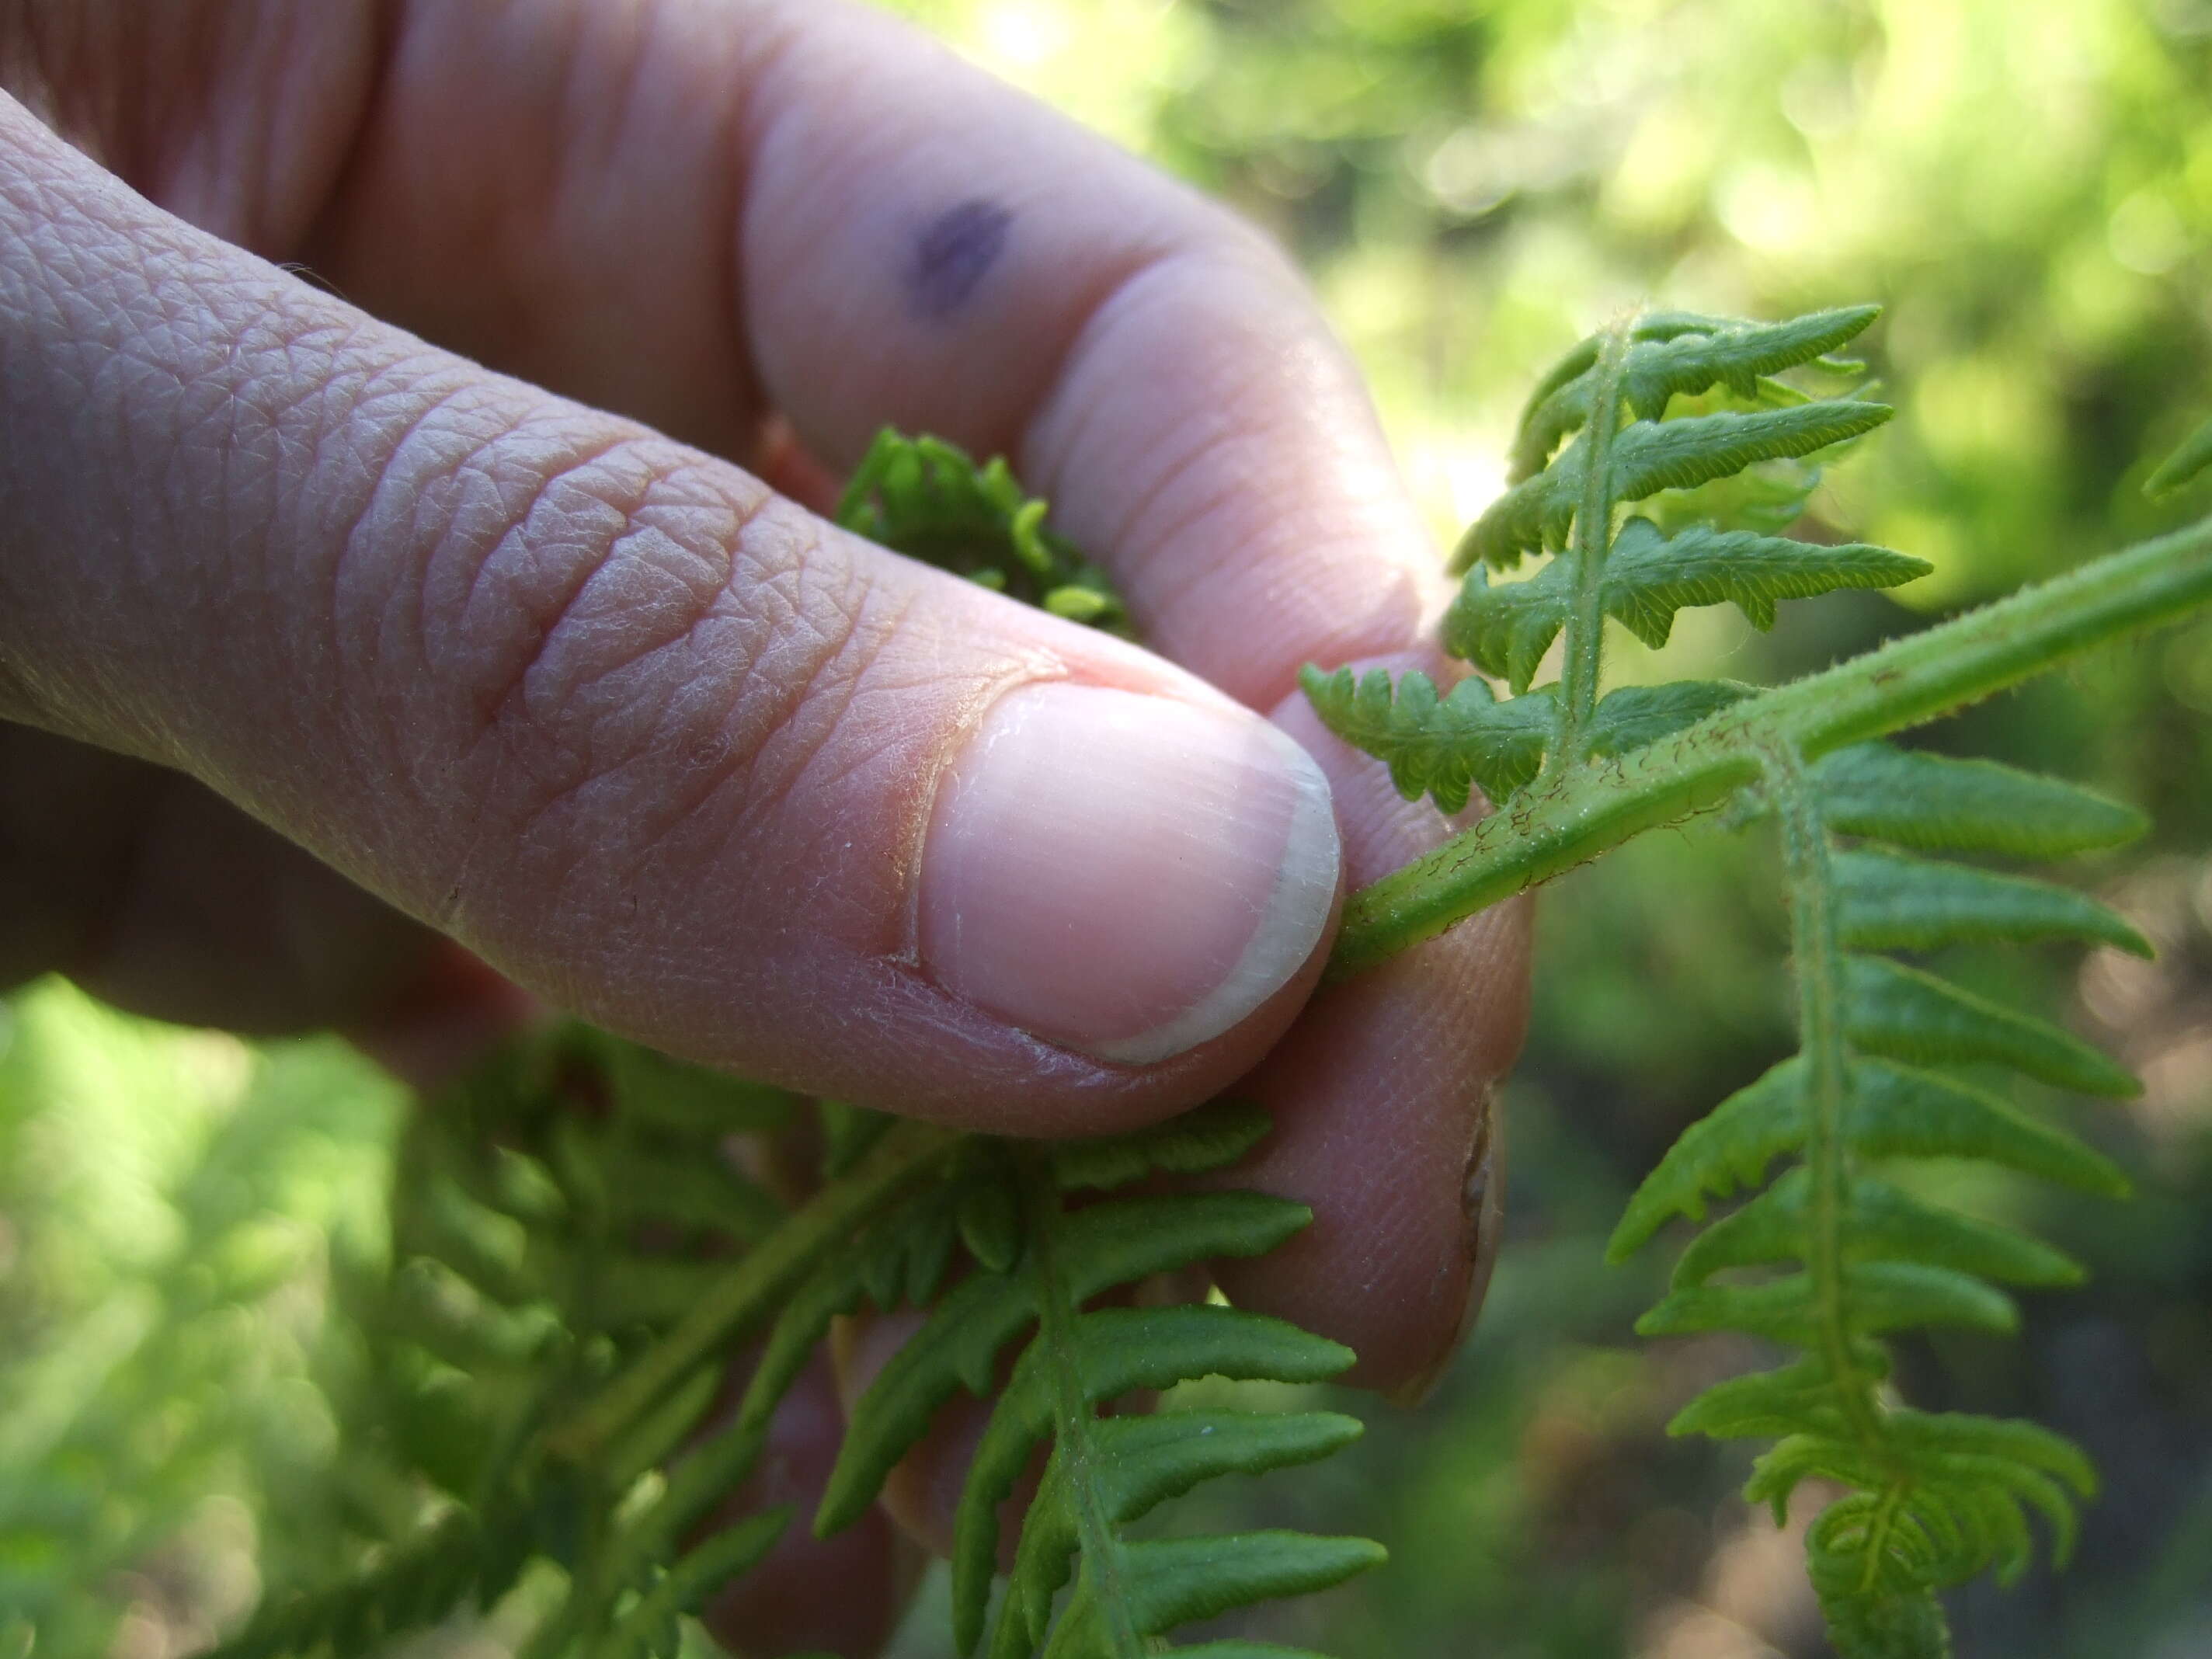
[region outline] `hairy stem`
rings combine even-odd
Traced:
[[[597,1398],[547,1437],[556,1455],[586,1462],[694,1369],[748,1328],[774,1313],[787,1293],[823,1255],[929,1176],[961,1142],[957,1133],[908,1121],[892,1127],[849,1173],[829,1185],[750,1252],[677,1324],[621,1373]]]
[[[1870,1444],[1880,1441],[1878,1417],[1851,1354],[1844,1273],[1843,1221],[1850,1172],[1844,1121],[1850,1085],[1829,840],[1797,756],[1786,744],[1774,744],[1760,755],[1762,771],[1778,818],[1790,917],[1794,965],[1799,995],[1798,1019],[1808,1101],[1807,1134],[1802,1154],[1810,1185],[1804,1261],[1818,1316],[1818,1349],[1826,1364],[1838,1404],[1859,1439]]]
[[[1144,1659],[1147,1645],[1131,1620],[1129,1597],[1121,1580],[1119,1550],[1111,1517],[1103,1510],[1092,1468],[1102,1455],[1091,1440],[1092,1407],[1075,1364],[1074,1307],[1059,1268],[1054,1237],[1060,1210],[1059,1193],[1048,1163],[1035,1158],[1024,1159],[1021,1179],[1030,1267],[1037,1284],[1040,1341],[1051,1365],[1055,1422],[1055,1453],[1066,1468],[1067,1489],[1076,1517],[1083,1569],[1094,1584],[1093,1600],[1112,1659]]]
[[[1348,977],[1497,902],[1578,866],[1644,830],[1716,808],[1760,774],[1760,753],[1779,742],[1805,758],[1936,718],[2049,669],[2070,656],[2170,620],[2212,599],[2212,520],[2114,554],[1821,672],[1751,698],[1624,757],[1567,766],[1539,780],[1474,828],[1351,896],[1329,968],[1331,979]]]
[[[1620,386],[1628,345],[1626,330],[1615,327],[1604,336],[1593,374],[1591,407],[1583,437],[1587,445],[1581,498],[1566,555],[1572,562],[1571,595],[1565,628],[1565,650],[1554,741],[1551,751],[1554,767],[1572,766],[1594,716],[1599,690],[1605,617],[1603,598],[1604,564],[1611,545],[1613,514],[1611,450],[1618,428]]]

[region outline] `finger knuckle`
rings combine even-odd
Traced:
[[[428,686],[471,792],[529,824],[603,789],[621,792],[624,832],[647,842],[732,789],[744,810],[782,793],[817,760],[886,627],[863,574],[825,551],[816,520],[738,472],[627,424],[573,415],[483,422],[452,407],[416,423],[400,447],[427,452],[388,469],[408,475],[403,495],[431,513],[413,594]]]

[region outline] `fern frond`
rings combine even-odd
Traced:
[[[1868,1158],[1975,1158],[2096,1194],[2124,1197],[2129,1186],[2118,1168],[2080,1142],[2022,1114],[1994,1096],[1941,1074],[1869,1059],[1850,1067],[1848,1102],[1837,1133],[1851,1149]],[[1731,1097],[1683,1133],[1632,1195],[1607,1247],[1608,1260],[1624,1261],[1675,1215],[1701,1221],[1709,1202],[1760,1182],[1774,1158],[1804,1150],[1808,1130],[1802,1060],[1792,1057]]]
[[[2070,1136],[2028,1116],[1996,1096],[1940,1073],[1869,1059],[1851,1066],[1845,1132],[1851,1150],[1867,1158],[1949,1158],[1978,1159],[2094,1195],[2124,1198],[2130,1186],[2116,1164]]]
[[[1554,722],[1549,698],[1540,694],[1500,702],[1485,682],[1469,678],[1440,698],[1431,678],[1418,671],[1407,672],[1394,684],[1387,671],[1375,669],[1356,680],[1350,668],[1325,673],[1310,665],[1301,671],[1301,684],[1321,720],[1338,737],[1389,764],[1395,787],[1410,800],[1429,793],[1447,813],[1462,811],[1478,785],[1492,801],[1504,801],[1537,775]]]
[[[1755,688],[1729,681],[1683,681],[1650,685],[1621,687],[1604,696],[1596,706],[1585,737],[1586,752],[1594,757],[1623,756],[1654,743],[1752,695]]]
[[[835,522],[887,548],[946,569],[1066,618],[1125,634],[1130,630],[1127,610],[1104,570],[1045,524],[1048,503],[1025,495],[1003,456],[979,466],[963,449],[933,436],[909,437],[887,427],[880,431],[847,484],[836,509]]]
[[[1667,644],[1679,609],[1732,602],[1762,632],[1773,626],[1776,602],[1849,588],[1884,588],[1912,580],[1933,568],[1925,562],[1866,544],[1829,545],[1696,525],[1666,537],[1649,519],[1632,515],[1617,531],[1605,568],[1601,589],[1603,609],[1653,649]],[[1444,648],[1506,682],[1516,694],[1526,690],[1546,651],[1565,625],[1571,598],[1569,562],[1556,559],[1528,581],[1492,585],[1480,567],[1472,572],[1443,623]]]
[[[1844,1260],[1932,1262],[1961,1273],[2007,1284],[2063,1286],[2079,1282],[2082,1270],[2060,1252],[2012,1229],[1928,1203],[1876,1176],[1860,1174],[1850,1182],[1844,1197]],[[1802,1164],[1695,1237],[1677,1261],[1672,1279],[1677,1289],[1702,1285],[1717,1272],[1802,1259],[1808,1253],[1811,1183]]]
[[[1919,850],[1984,853],[2049,859],[2120,846],[2142,836],[2148,821],[2133,809],[2073,784],[1979,759],[1962,759],[1901,750],[1877,742],[1850,745],[1823,757],[1809,767],[1808,777],[1819,796],[1820,814],[1832,831]]]
[[[1814,313],[1780,323],[1766,324],[1664,313],[1639,319],[1630,328],[1631,344],[1622,370],[1624,400],[1637,416],[1656,421],[1675,395],[1695,395],[1717,384],[1746,398],[1755,395],[1761,379],[1826,356],[1863,331],[1880,313],[1877,307],[1862,306]],[[1592,381],[1598,355],[1594,343],[1586,343],[1551,373],[1533,395],[1510,452],[1509,481],[1518,482],[1540,470],[1561,440],[1589,419],[1595,391]]]
[[[1838,854],[1833,861],[1839,942],[1856,948],[1929,950],[1961,942],[2025,942],[2053,938],[2104,944],[2136,956],[2149,957],[2153,949],[2137,931],[2110,908],[2079,893],[2051,884],[1881,851],[1862,849]]]
[[[1880,957],[1850,956],[1843,963],[1846,1035],[1862,1053],[1923,1066],[1997,1064],[2059,1087],[2089,1094],[2119,1097],[2140,1093],[2141,1083],[2099,1049],[2052,1024],[1964,990],[1933,975]]]
[[[1511,487],[1468,529],[1453,559],[1466,579],[1443,629],[1446,648],[1507,683],[1512,702],[1478,699],[1486,726],[1525,702],[1553,724],[1531,763],[1549,775],[1657,744],[1692,725],[1757,767],[1735,819],[1768,814],[1779,827],[1788,872],[1801,1048],[1682,1134],[1630,1200],[1607,1249],[1619,1261],[1676,1215],[1702,1221],[1713,1200],[1753,1193],[1683,1253],[1669,1294],[1638,1323],[1646,1335],[1739,1331],[1802,1351],[1783,1371],[1721,1383],[1678,1416],[1675,1431],[1776,1438],[1747,1491],[1780,1505],[1808,1474],[1847,1488],[1812,1528],[1809,1560],[1837,1640],[1852,1655],[1937,1655],[1948,1645],[1935,1592],[1990,1567],[2009,1575],[2029,1558],[2028,1511],[2042,1514],[2062,1554],[2090,1483],[2078,1452],[2027,1426],[1921,1417],[1887,1397],[1885,1336],[1943,1324],[2004,1334],[2019,1320],[2005,1286],[2074,1284],[2076,1265],[2039,1240],[1912,1196],[1882,1166],[1910,1158],[1972,1159],[2100,1194],[2124,1193],[2124,1177],[2100,1154],[1942,1067],[1998,1066],[2057,1086],[2120,1096],[2136,1087],[2124,1069],[2069,1033],[1874,952],[2062,938],[2147,952],[2135,928],[2088,896],[2051,884],[1837,840],[1848,836],[1926,851],[2051,855],[2116,844],[2141,830],[2137,815],[2086,791],[2007,769],[1861,744],[1808,765],[1804,741],[1781,731],[1729,730],[1724,711],[1747,688],[1691,684],[1599,692],[1606,618],[1657,648],[1685,605],[1733,603],[1755,628],[1771,627],[1778,602],[1847,587],[1884,588],[1927,572],[1925,562],[1869,544],[1814,545],[1777,535],[1817,478],[1817,459],[1878,426],[1891,411],[1861,397],[1814,397],[1772,376],[1820,359],[1863,328],[1874,313],[1862,307],[1763,325],[1678,315],[1640,319],[1577,347],[1533,396],[1512,453]],[[1474,737],[1424,708],[1397,729],[1383,685],[1358,723],[1348,676],[1330,686],[1345,736],[1389,760],[1401,790],[1467,769]],[[1546,551],[1552,559],[1526,580],[1493,583],[1489,574]],[[1542,661],[1564,636],[1560,683],[1532,690]],[[1568,859],[1547,853],[1530,867],[1553,874]]]
[[[1097,1423],[1090,1441],[1100,1456],[1091,1480],[1108,1523],[1120,1527],[1140,1519],[1160,1504],[1220,1475],[1285,1467],[1328,1456],[1360,1436],[1358,1420],[1325,1412],[1269,1415],[1210,1412],[1106,1419]],[[990,1659],[1009,1659],[1033,1651],[1046,1638],[1054,1599],[1066,1582],[1081,1545],[1073,1480],[1064,1449],[1055,1447],[1022,1531]],[[989,1580],[997,1524],[994,1516],[975,1522],[964,1534],[975,1553],[957,1562],[956,1605],[971,1618],[979,1617],[976,1579]]]
[[[1831,803],[1860,828],[1894,828],[1916,839],[1983,844],[1996,829],[1991,799],[2049,799],[2063,808],[2057,838],[2092,839],[2128,829],[2102,802],[2039,781],[1866,750],[1823,774],[1784,749],[1768,757],[1765,788],[1783,833],[1790,882],[1803,1048],[1684,1135],[1632,1200],[1613,1241],[1616,1255],[1633,1248],[1673,1213],[1700,1216],[1708,1200],[1760,1180],[1775,1157],[1795,1153],[1797,1165],[1701,1234],[1679,1260],[1672,1291],[1638,1323],[1647,1335],[1737,1330],[1804,1351],[1785,1371],[1718,1384],[1677,1417],[1673,1431],[1778,1439],[1756,1466],[1746,1495],[1782,1511],[1796,1486],[1813,1476],[1847,1488],[1808,1533],[1808,1568],[1840,1650],[1871,1659],[1948,1652],[1936,1591],[1990,1569],[2008,1580],[2031,1559],[2030,1511],[2041,1516],[2063,1559],[2094,1480],[2078,1449],[2032,1425],[1915,1413],[1885,1397],[1878,1338],[1937,1325],[2008,1333],[2018,1310],[1999,1285],[2062,1285],[2079,1281],[2077,1265],[2033,1238],[1914,1197],[1876,1171],[1891,1159],[1972,1158],[2094,1192],[2124,1193],[2126,1182],[2107,1159],[1978,1089],[1923,1066],[1994,1063],[2062,1085],[2118,1095],[2135,1086],[2122,1069],[2065,1032],[1972,995],[1923,971],[1843,947],[1925,946],[1964,939],[2065,936],[2126,945],[2136,937],[2112,914],[2064,888],[1834,843]],[[1794,1267],[1749,1283],[1721,1275]],[[1918,799],[1903,790],[1919,779],[1934,786]]]
[[[1663,489],[1685,489],[1732,475],[1759,461],[1808,457],[1872,431],[1894,413],[1887,405],[1850,399],[1821,399],[1791,407],[1752,411],[1729,411],[1662,421],[1638,419],[1613,434],[1604,495],[1613,503],[1638,501]],[[1529,553],[1563,546],[1583,496],[1590,439],[1586,430],[1547,469],[1512,487],[1478,519],[1455,551],[1451,568],[1461,573],[1477,562],[1510,568]]]
[[[1859,1336],[1877,1336],[1912,1328],[1948,1325],[2008,1334],[2017,1328],[2018,1312],[2011,1299],[1968,1273],[1915,1261],[1879,1261],[1845,1267],[1834,1274],[1795,1273],[1749,1285],[1699,1283],[1673,1292],[1637,1321],[1638,1334],[1655,1337],[1729,1329],[1800,1347],[1817,1346],[1833,1316],[1826,1300],[1834,1293],[1849,1301],[1850,1329]]]
[[[1926,562],[1865,544],[1823,544],[1694,526],[1668,538],[1645,518],[1632,516],[1618,532],[1605,575],[1606,607],[1647,646],[1656,648],[1668,643],[1675,611],[1686,606],[1732,603],[1762,632],[1773,625],[1777,600],[1808,598],[1844,588],[1886,588],[1917,579],[1934,568]]]
[[[1768,325],[1673,313],[1644,317],[1581,343],[1545,378],[1522,422],[1509,489],[1468,528],[1449,563],[1465,580],[1443,626],[1444,649],[1507,683],[1510,702],[1468,682],[1442,700],[1425,677],[1327,675],[1310,667],[1302,681],[1317,712],[1337,735],[1388,763],[1400,792],[1456,810],[1476,781],[1494,801],[1590,758],[1624,756],[1710,716],[1741,693],[1736,687],[1687,684],[1600,693],[1604,620],[1612,616],[1650,646],[1663,644],[1681,607],[1732,602],[1758,628],[1771,627],[1778,602],[1844,588],[1891,586],[1926,572],[1925,562],[1869,544],[1821,545],[1772,535],[1797,514],[1822,457],[1879,426],[1893,411],[1859,397],[1814,397],[1772,377],[1808,363],[1848,370],[1828,355],[1869,325],[1875,308],[1852,307]],[[1711,491],[1777,465],[1797,469],[1778,490],[1759,486],[1765,511],[1756,531],[1700,521],[1698,509],[1723,505]],[[1494,584],[1488,574],[1541,551],[1556,556],[1527,580]],[[1562,635],[1567,642],[1559,684],[1534,687],[1542,660]],[[1623,504],[1655,499],[1649,512],[1615,524]]]
[[[1158,1309],[1090,1308],[1095,1297],[1151,1275],[1204,1261],[1264,1253],[1306,1224],[1304,1206],[1247,1191],[1112,1196],[1070,1212],[1060,1195],[1071,1189],[1116,1189],[1160,1168],[1188,1173],[1230,1162],[1252,1144],[1249,1109],[1215,1109],[1195,1121],[1025,1156],[1019,1255],[1001,1271],[981,1270],[945,1294],[857,1403],[815,1523],[825,1536],[858,1518],[941,1405],[958,1389],[988,1396],[1007,1351],[1021,1345],[969,1472],[957,1520],[953,1576],[955,1634],[963,1651],[980,1642],[999,1539],[997,1511],[1040,1444],[1053,1446],[1045,1477],[1023,1523],[1013,1580],[990,1651],[999,1656],[1043,1652],[1058,1659],[1137,1659],[1173,1626],[1256,1600],[1323,1587],[1376,1562],[1382,1551],[1366,1541],[1273,1534],[1147,1543],[1126,1540],[1120,1528],[1199,1481],[1231,1472],[1253,1474],[1326,1455],[1357,1433],[1356,1423],[1325,1414],[1102,1419],[1098,1408],[1123,1395],[1210,1375],[1292,1382],[1323,1380],[1352,1363],[1349,1350],[1276,1320],[1211,1304]],[[1054,1624],[1051,1607],[1073,1565],[1076,1586]]]

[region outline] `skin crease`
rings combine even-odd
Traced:
[[[1367,880],[1447,832],[1315,728],[1291,694],[1297,669],[1408,653],[1436,605],[1435,554],[1387,456],[1358,379],[1280,254],[1220,211],[878,15],[832,0],[521,0],[491,7],[295,0],[0,0],[0,712],[41,728],[0,726],[0,967],[15,981],[55,968],[132,1008],[262,1031],[337,1024],[422,1077],[449,1070],[530,1006],[513,984],[694,1057],[984,1128],[1049,1133],[1151,1121],[1244,1078],[1281,1126],[1240,1178],[1313,1204],[1313,1231],[1229,1279],[1237,1299],[1353,1343],[1362,1383],[1401,1395],[1434,1376],[1486,1271],[1495,1212],[1466,1201],[1492,1085],[1516,1048],[1525,1011],[1526,918],[1509,908],[1307,1004],[1321,956],[1240,1026],[1187,1055],[1133,1071],[1046,1046],[933,992],[898,957],[924,780],[1000,689],[1060,677],[1273,712],[1332,778],[1351,882]],[[871,552],[806,511],[885,421],[1006,454],[1123,586],[1155,658]],[[890,1552],[777,1559],[794,1609],[842,1602],[861,1653],[900,1594]],[[754,1607],[744,1650],[777,1653],[807,1617]],[[953,1431],[916,1455],[900,1490],[933,1493]],[[924,1535],[939,1521],[927,1496],[893,1507]]]

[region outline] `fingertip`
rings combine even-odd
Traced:
[[[1291,1195],[1314,1208],[1314,1224],[1281,1249],[1258,1260],[1221,1264],[1220,1282],[1232,1301],[1284,1317],[1348,1344],[1360,1357],[1346,1381],[1402,1399],[1418,1398],[1439,1376],[1479,1308],[1494,1259],[1504,1213],[1504,1132],[1496,1086],[1517,1053],[1527,1019],[1529,906],[1518,900],[1495,908],[1352,980],[1324,988],[1247,1085],[1275,1114],[1274,1133],[1224,1182]],[[1296,697],[1276,714],[1314,752],[1335,784],[1350,881],[1369,882],[1448,838],[1455,827],[1429,805],[1399,799],[1381,767],[1330,737]]]
[[[1241,1024],[1277,994],[1314,955],[1336,899],[1341,858],[1327,778],[1297,744],[1251,714],[1095,685],[1059,682],[1022,685],[997,700],[945,768],[921,863],[919,927],[922,963],[949,990],[1036,1035],[1121,1066],[1147,1066],[1186,1053]]]

